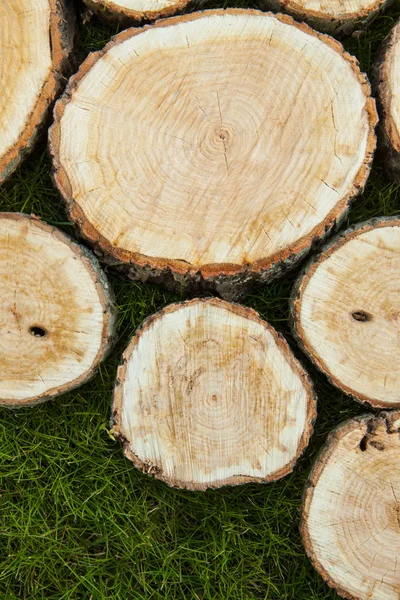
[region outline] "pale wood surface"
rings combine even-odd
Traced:
[[[61,72],[68,70],[70,53],[72,49],[74,17],[72,3],[68,0],[1,0],[0,7],[0,183],[6,179],[17,166],[23,155],[32,145],[37,137],[38,129],[47,115],[48,109],[60,88],[62,83]]]
[[[0,405],[16,407],[41,402],[79,385],[91,377],[112,342],[114,327],[114,312],[111,292],[95,258],[91,253],[71,240],[66,235],[33,217],[16,213],[0,213]]]
[[[290,472],[308,442],[315,413],[315,401],[310,380],[291,352],[285,340],[252,310],[217,299],[197,299],[181,304],[171,305],[148,319],[138,331],[123,356],[123,362],[118,371],[113,408],[114,434],[123,441],[125,454],[142,470],[174,486],[192,489],[203,489],[229,484],[233,485],[252,481],[259,482],[275,480]]]
[[[383,218],[362,224],[348,231],[332,242],[306,269],[296,286],[292,303],[293,322],[297,337],[311,359],[326,373],[333,383],[358,400],[382,407],[395,407],[400,405],[400,338],[399,334],[400,312],[400,290],[399,286],[400,258],[400,223],[398,219]]]
[[[102,0],[83,0],[87,7],[101,19],[114,24],[118,22],[121,26],[126,27],[139,24],[143,22],[148,22],[159,18],[172,16],[184,10],[189,10],[190,8],[199,7],[204,3],[204,0]]]
[[[340,595],[351,600],[398,600],[400,584],[400,475],[398,466],[400,461],[400,412],[394,411],[376,416],[368,415],[347,421],[331,434],[325,447],[315,464],[307,485],[303,504],[301,530],[306,550],[314,565],[330,586],[336,588]]]
[[[374,70],[377,86],[377,92],[381,117],[381,148],[384,152],[384,165],[389,175],[400,182],[400,23],[397,23],[394,27],[389,35],[383,43],[377,58]]]
[[[359,71],[356,60],[345,53],[339,43],[285,17],[248,10],[217,10],[164,20],[145,30],[125,30],[101,52],[90,56],[70,82],[68,91],[56,105],[55,122],[50,135],[55,180],[83,234],[114,263],[127,264],[128,275],[143,279],[172,277],[183,287],[188,279],[213,281],[234,275],[243,280],[258,277],[269,278],[307,252],[313,239],[319,238],[343,216],[351,198],[363,188],[369,171],[375,140],[373,129],[377,118],[367,79]]]
[[[261,5],[266,9],[271,9],[277,11],[287,12],[297,19],[304,21],[317,30],[339,37],[348,36],[356,30],[360,30],[368,26],[378,13],[388,7],[392,2],[392,0],[260,0]]]

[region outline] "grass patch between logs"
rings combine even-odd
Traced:
[[[125,281],[108,272],[119,306],[119,338],[116,348],[93,380],[80,389],[41,406],[13,411],[0,409],[0,597],[5,600],[24,599],[41,600],[159,599],[174,600],[322,600],[339,598],[312,568],[302,548],[298,528],[299,510],[304,484],[312,463],[331,429],[346,418],[368,411],[330,386],[296,349],[287,324],[288,299],[296,273],[271,285],[257,288],[241,302],[255,309],[270,323],[284,334],[315,380],[318,397],[318,418],[310,446],[291,475],[274,484],[245,486],[202,493],[175,490],[138,472],[122,454],[121,446],[109,434],[108,425],[111,396],[118,361],[131,336],[142,320],[170,302],[183,299],[152,286]],[[74,227],[68,223],[63,204],[50,179],[50,165],[44,140],[19,170],[0,190],[0,210],[32,213],[74,236]],[[364,194],[356,200],[344,226],[378,216],[397,214],[400,210],[400,190],[387,179],[375,163]],[[362,70],[369,71],[379,45],[400,15],[400,4],[398,0],[384,14],[378,17],[365,34],[345,40],[345,48],[359,58]],[[115,32],[93,20],[80,27],[80,61],[88,52],[101,48]],[[250,6],[245,3],[227,2],[223,6]],[[214,2],[207,7],[222,6]]]

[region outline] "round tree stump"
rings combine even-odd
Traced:
[[[265,281],[280,275],[307,253],[313,241],[325,235],[346,212],[351,198],[362,189],[369,172],[375,141],[376,112],[368,84],[355,59],[346,54],[339,43],[287,18],[250,10],[214,10],[160,21],[148,29],[122,31],[100,52],[87,59],[56,106],[50,141],[54,164],[54,178],[73,219],[106,262],[122,268],[131,278],[155,281],[195,293],[207,288],[231,299],[257,278]]]
[[[301,531],[305,548],[315,567],[330,586],[335,588],[338,594],[351,600],[398,600],[400,585],[400,478],[398,466],[400,461],[400,411],[395,411],[377,416],[369,415],[355,418],[344,423],[330,435],[326,446],[317,460],[309,478],[305,493],[302,512]]]
[[[15,213],[0,213],[0,406],[18,407],[40,403],[86,382],[93,374],[111,344],[114,326],[113,305],[108,284],[95,257],[87,250],[74,242],[63,233],[33,217]]]
[[[400,374],[399,370],[400,352],[399,322],[400,318],[400,289],[398,283],[398,275],[400,271],[400,219],[380,218],[359,225],[333,240],[305,270],[295,286],[291,308],[294,332],[303,349],[314,362],[328,377],[334,385],[361,402],[367,402],[376,407],[400,407]]]
[[[321,0],[260,0],[261,6],[265,9],[270,10],[287,12],[298,20],[307,22],[312,27],[320,31],[339,37],[348,36],[354,31],[366,28],[377,15],[391,4],[393,0],[329,0],[328,2]]]
[[[397,23],[389,35],[384,41],[378,54],[378,58],[374,68],[374,76],[377,88],[377,94],[381,116],[381,121],[379,129],[380,133],[380,144],[384,161],[384,166],[390,176],[400,183],[400,23]]]
[[[127,27],[153,21],[159,18],[168,17],[192,8],[201,6],[205,0],[100,0],[83,0],[87,7],[101,19],[106,22],[114,25],[118,24],[122,27]]]
[[[310,379],[292,354],[285,340],[253,310],[214,298],[190,301],[171,305],[145,321],[125,351],[117,376],[113,407],[113,432],[124,444],[125,455],[141,470],[163,480],[169,485],[194,490],[253,482],[264,482],[276,480],[291,472],[297,459],[308,443],[315,415],[315,400]]]
[[[62,73],[68,72],[70,68],[69,60],[72,47],[74,27],[74,13],[70,0],[1,0],[0,5],[0,132],[0,184],[15,170],[22,158],[32,146],[37,136],[38,130],[48,114],[48,110],[61,88],[63,78]]]

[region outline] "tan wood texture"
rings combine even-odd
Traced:
[[[195,490],[252,482],[263,482],[275,480],[290,472],[309,440],[315,415],[315,400],[310,379],[292,354],[285,340],[252,310],[214,298],[195,300],[169,306],[143,323],[125,352],[117,376],[113,408],[114,435],[122,440],[126,456],[140,469],[174,486]]]
[[[74,16],[72,4],[69,0],[1,0],[0,7],[0,184],[15,170],[22,158],[35,142],[40,127],[48,114],[48,109],[64,82],[61,73],[69,71],[74,31]]]
[[[181,12],[201,6],[205,0],[83,0],[89,10],[97,15],[100,19],[111,24],[118,24],[123,27],[127,27],[147,22],[153,21],[159,18],[172,16]]]
[[[374,69],[381,120],[380,129],[380,145],[383,152],[384,165],[389,175],[400,183],[400,23],[397,23],[381,46]]]
[[[295,287],[292,302],[293,326],[298,339],[309,356],[334,384],[358,400],[379,407],[400,407],[400,338],[399,334],[400,312],[400,288],[398,282],[398,275],[400,271],[400,219],[381,218],[359,225],[332,241],[306,269]]]
[[[369,86],[355,59],[345,53],[340,43],[286,17],[247,10],[208,11],[161,21],[149,28],[128,30],[115,37],[103,51],[90,56],[70,82],[67,92],[55,107],[55,122],[49,135],[56,183],[65,199],[72,219],[79,224],[81,231],[108,263],[121,267],[131,278],[150,279],[183,289],[208,287],[229,299],[255,279],[267,280],[280,275],[306,253],[314,239],[324,236],[344,215],[352,198],[363,188],[370,168],[375,142],[376,113]]]
[[[336,588],[338,594],[351,600],[398,600],[400,584],[400,478],[398,466],[400,459],[400,411],[393,411],[376,416],[367,415],[347,421],[330,435],[326,446],[317,460],[308,481],[303,503],[301,529],[305,548],[313,564],[330,586]]]
[[[39,403],[76,387],[90,378],[111,344],[114,330],[114,311],[110,289],[95,257],[58,230],[33,217],[16,213],[0,213],[0,405],[18,407]]]
[[[339,37],[349,36],[352,32],[361,30],[368,26],[375,17],[392,3],[392,0],[276,0],[259,0],[263,9],[286,12],[298,20],[307,22],[312,27],[322,32]]]

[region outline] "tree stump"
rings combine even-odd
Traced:
[[[0,406],[20,407],[39,403],[81,385],[91,377],[111,344],[114,326],[113,306],[110,289],[95,257],[87,250],[74,242],[64,234],[34,217],[15,213],[0,213]]]
[[[201,6],[205,0],[100,0],[83,0],[87,7],[101,19],[106,22],[114,25],[118,24],[123,28],[147,22],[153,21],[159,18],[172,16],[178,13],[192,8]]]
[[[303,349],[314,363],[328,376],[332,383],[357,400],[368,403],[376,407],[400,407],[400,374],[398,366],[400,359],[399,321],[400,317],[400,289],[398,283],[398,275],[400,271],[400,220],[396,218],[379,218],[359,225],[333,240],[305,270],[295,286],[291,308],[294,332]]]
[[[151,280],[192,293],[210,289],[226,298],[233,298],[255,280],[267,281],[281,275],[307,253],[313,241],[324,236],[345,215],[351,199],[363,188],[369,172],[375,141],[376,110],[365,75],[360,73],[356,60],[347,54],[339,43],[287,18],[250,10],[213,10],[160,21],[149,28],[123,31],[100,52],[90,56],[71,80],[63,98],[56,104],[55,121],[49,136],[54,165],[54,179],[67,204],[70,215],[105,262],[123,269],[132,279]]]
[[[40,127],[48,114],[48,110],[61,88],[63,80],[62,73],[70,71],[70,55],[72,48],[74,29],[74,13],[70,0],[1,0],[0,5],[0,132],[0,185],[13,172],[35,141]]]
[[[400,23],[397,23],[389,35],[384,41],[378,54],[378,58],[374,67],[374,76],[381,118],[379,130],[380,134],[380,147],[382,151],[385,167],[390,177],[400,183]]]
[[[193,300],[180,304],[170,305],[144,322],[124,353],[122,364],[118,370],[113,407],[113,433],[124,443],[124,453],[139,469],[164,481],[169,485],[194,490],[253,482],[264,482],[276,480],[291,472],[297,459],[308,443],[315,416],[315,400],[310,379],[292,354],[285,340],[253,310],[214,298]]]
[[[304,21],[317,30],[339,37],[348,36],[356,30],[365,29],[374,19],[379,13],[392,4],[392,0],[362,0],[358,3],[351,0],[330,0],[326,2],[322,0],[260,0],[261,7],[268,10],[280,11],[287,12],[299,21]]]
[[[335,588],[338,594],[351,600],[398,600],[400,584],[400,479],[398,466],[400,459],[400,411],[394,411],[376,416],[368,415],[348,420],[329,436],[327,444],[316,462],[309,478],[305,493],[302,510],[301,531],[305,548],[314,566],[331,587]]]

